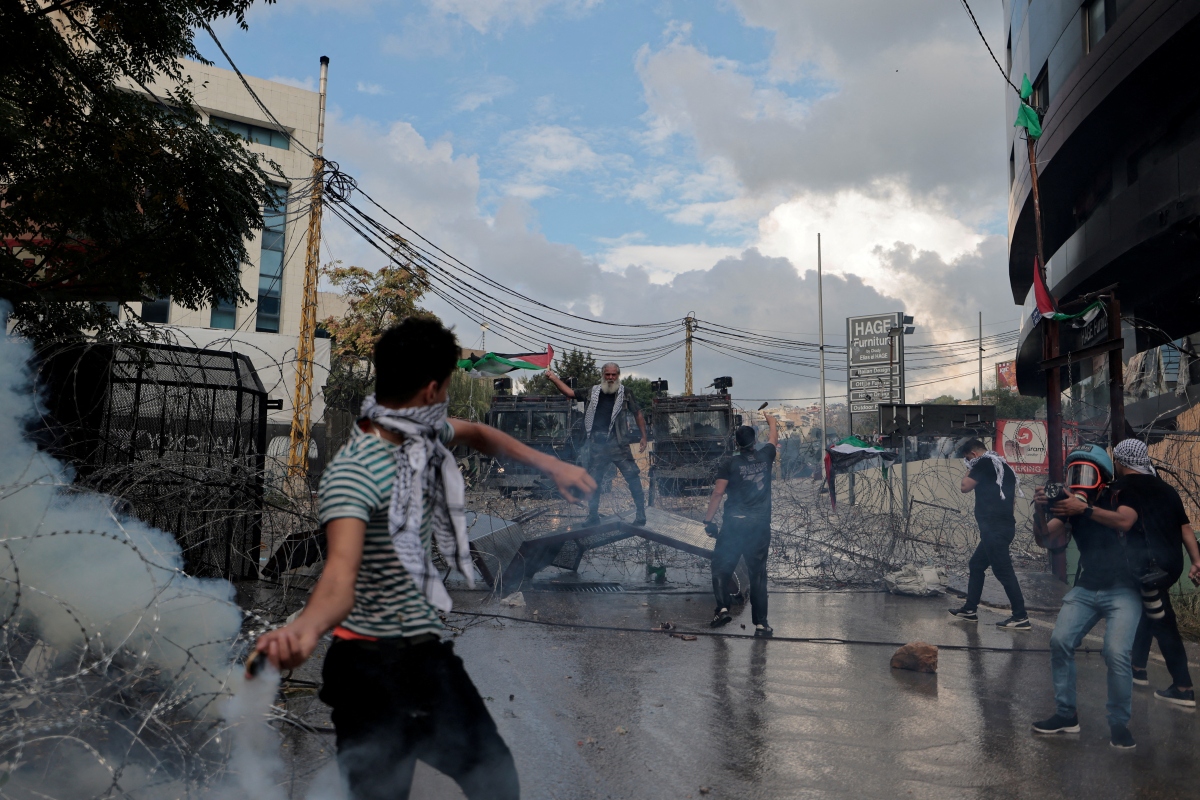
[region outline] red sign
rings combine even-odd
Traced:
[[[1049,469],[1047,441],[1048,437],[1046,420],[997,420],[996,429],[997,449],[1017,474],[1048,474]]]
[[[1017,391],[1015,361],[996,362],[995,366],[997,385],[997,389],[1008,389],[1013,391]]]

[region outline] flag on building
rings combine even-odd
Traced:
[[[542,370],[549,368],[553,359],[553,348],[548,344],[545,353],[506,354],[489,352],[480,356],[473,355],[458,362],[459,368],[466,370],[474,378],[495,378],[517,369]]]
[[[1036,325],[1043,319],[1047,319],[1059,321],[1074,319],[1082,317],[1103,306],[1103,302],[1099,300],[1094,301],[1079,312],[1072,314],[1066,314],[1059,311],[1057,303],[1046,285],[1043,272],[1035,259],[1033,274],[1033,284],[1035,307],[1031,314],[1031,322]]]

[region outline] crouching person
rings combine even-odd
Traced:
[[[464,444],[535,467],[553,479],[561,493],[574,502],[596,488],[585,470],[540,453],[488,426],[447,418],[447,388],[460,353],[454,334],[435,320],[410,319],[384,333],[375,346],[376,393],[364,403],[357,431],[326,468],[319,489],[319,514],[327,535],[328,553],[322,574],[302,612],[293,623],[260,636],[255,648],[279,669],[292,669],[304,663],[325,633],[332,630],[333,641],[325,660],[320,698],[332,707],[339,763],[355,800],[407,798],[417,758],[455,779],[469,798],[517,798],[520,790],[513,758],[451,643],[442,641],[440,612],[450,611],[451,600],[430,555],[434,540],[444,561],[474,582],[464,520],[464,482],[447,445]]]
[[[1109,487],[1113,479],[1113,464],[1106,451],[1095,445],[1086,445],[1068,456],[1067,495],[1049,506],[1054,516],[1046,522],[1044,511],[1048,505],[1045,488],[1036,489],[1035,535],[1041,545],[1054,549],[1066,546],[1068,539],[1073,536],[1080,551],[1080,572],[1074,587],[1065,595],[1050,642],[1052,675],[1055,693],[1056,711],[1052,717],[1033,723],[1033,731],[1040,734],[1075,733],[1080,730],[1077,713],[1075,651],[1087,633],[1102,619],[1106,623],[1102,653],[1107,667],[1107,715],[1113,748],[1130,749],[1136,746],[1128,727],[1131,716],[1132,686],[1131,651],[1143,610],[1139,586],[1128,566],[1123,535],[1138,522],[1136,509],[1122,503]]]

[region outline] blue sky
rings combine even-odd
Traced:
[[[921,335],[931,342],[965,338],[980,309],[989,333],[1013,327],[1018,310],[1006,296],[1004,237],[1007,193],[1003,86],[960,6],[940,0],[915,0],[901,5],[859,0],[822,4],[737,0],[713,2],[612,2],[608,0],[431,0],[403,3],[306,1],[252,10],[247,33],[227,24],[217,29],[239,66],[248,74],[303,84],[315,80],[319,55],[331,56],[328,152],[384,203],[440,245],[505,283],[564,309],[613,321],[640,322],[676,318],[690,311],[726,325],[815,333],[815,232],[825,236],[827,337],[841,340],[845,315],[903,307],[921,318]],[[745,364],[743,385],[762,396],[810,394],[813,380]],[[370,254],[344,235],[330,231],[327,252],[369,266]],[[976,8],[986,33],[999,40],[999,9]],[[678,356],[644,368],[666,378],[682,371]],[[722,370],[719,356],[698,356],[698,370]],[[967,393],[971,381],[950,379],[938,389]],[[202,51],[220,66],[215,46],[198,39]],[[478,326],[434,305],[465,330]]]

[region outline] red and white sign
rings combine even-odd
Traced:
[[[1001,389],[1008,389],[1013,391],[1017,391],[1015,361],[1009,361],[997,362],[995,366],[997,382],[997,387]]]
[[[1047,424],[1045,420],[996,420],[998,450],[1017,474],[1048,474],[1049,469],[1047,441],[1048,437]]]

